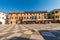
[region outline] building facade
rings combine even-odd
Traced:
[[[0,12],[0,24],[5,24],[6,16],[6,14],[2,12]]]
[[[9,23],[14,24],[16,23],[17,17],[17,13],[16,12],[13,12],[9,13]]]
[[[38,12],[35,11],[33,12],[25,12],[23,18],[23,22],[27,23],[31,23],[29,22],[34,23],[44,23],[47,19],[47,11],[36,11]]]
[[[14,24],[19,23],[45,23],[47,19],[47,13],[49,12],[45,11],[41,11],[35,12],[37,11],[31,12],[27,12],[29,11],[25,12],[13,12],[9,13],[10,17],[9,18],[9,23],[13,24],[12,23]]]
[[[50,14],[51,19],[53,19],[52,22],[55,22],[60,23],[60,9],[55,9],[51,11]]]

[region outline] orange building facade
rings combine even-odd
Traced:
[[[10,17],[9,18],[9,23],[13,24],[22,23],[44,23],[47,19],[47,13],[49,12],[45,11],[39,11],[37,12],[13,12],[9,13]]]

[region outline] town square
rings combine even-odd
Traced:
[[[60,40],[60,0],[0,0],[0,40]]]
[[[13,37],[18,37],[16,38],[14,39],[16,40],[19,36],[20,38],[20,40],[45,40],[41,34],[40,31],[43,30],[47,30],[51,31],[51,30],[58,33],[58,30],[60,30],[60,24],[56,23],[58,24],[15,24],[11,25],[13,24],[0,25],[0,40],[11,40],[15,38]],[[58,37],[55,39],[59,40],[60,40],[60,39],[58,39]],[[46,33],[46,35],[47,35],[47,34]],[[54,34],[53,33],[53,35],[54,35]],[[48,37],[49,37],[49,36],[48,35]],[[52,38],[53,38],[53,37],[52,36]]]

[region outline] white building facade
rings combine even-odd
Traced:
[[[6,16],[7,15],[3,12],[0,12],[0,24],[5,24]]]

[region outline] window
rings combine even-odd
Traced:
[[[32,19],[36,19],[36,16],[31,16],[30,18]]]
[[[28,13],[27,14],[28,16]]]
[[[11,23],[12,25],[12,20]]]
[[[58,11],[55,11],[55,13],[58,13]]]
[[[4,17],[1,18],[4,19]]]
[[[32,15],[32,13],[29,14]]]
[[[40,15],[39,18],[40,20]]]
[[[18,15],[17,13],[16,15]]]
[[[4,16],[4,13],[3,14]]]
[[[14,18],[12,17],[11,17],[12,19]]]
[[[11,20],[11,17],[10,18]]]
[[[24,19],[27,19],[27,14],[25,12],[24,17]]]
[[[56,16],[56,18],[59,18],[59,16]]]
[[[31,19],[32,19],[31,15],[30,18]]]
[[[34,19],[33,15],[32,18],[33,19]]]
[[[35,14],[36,13],[32,14],[35,15]]]
[[[54,18],[54,16],[51,17]]]
[[[39,14],[40,16],[40,13]]]
[[[46,16],[43,17],[46,18]]]
[[[0,22],[1,25],[3,23],[1,22]]]
[[[18,19],[18,17],[15,17],[15,19]]]
[[[54,14],[54,12],[51,13]]]
[[[22,13],[21,14],[22,16]]]
[[[24,15],[26,15],[25,13]]]
[[[28,20],[28,17],[27,18]]]
[[[26,19],[26,17],[23,18]]]

